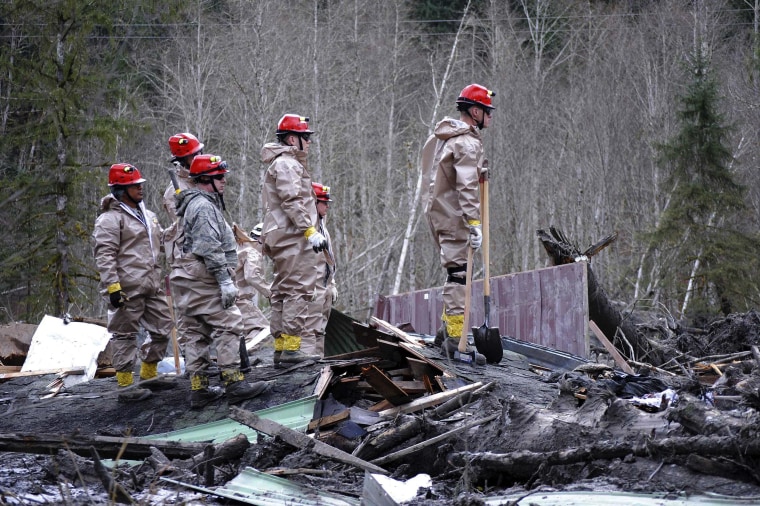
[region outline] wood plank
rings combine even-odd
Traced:
[[[474,390],[483,386],[483,382],[477,382],[455,389],[449,390],[414,400],[404,405],[384,410],[378,413],[382,416],[391,418],[401,414],[415,412],[441,403],[450,398],[467,391]]]
[[[320,400],[324,395],[333,377],[333,371],[330,366],[326,366],[321,369],[320,376],[316,384],[313,392]]]
[[[112,459],[118,458],[133,460],[143,460],[151,455],[150,447],[158,448],[164,455],[170,458],[189,458],[202,452],[207,443],[189,442],[165,441],[142,438],[98,436],[89,436],[80,434],[72,435],[45,433],[32,434],[18,433],[0,434],[0,451],[37,454],[51,454],[60,449],[70,450],[78,455],[85,457],[91,457],[90,447],[95,447],[101,457]]]
[[[258,431],[274,437],[279,437],[287,443],[298,448],[312,451],[323,456],[373,473],[388,474],[384,469],[310,437],[306,435],[286,427],[274,421],[261,418],[256,414],[242,409],[234,405],[230,410],[230,418],[246,425]]]
[[[345,409],[345,410],[339,413],[319,418],[320,419],[313,420],[309,423],[307,428],[307,432],[312,432],[319,428],[320,429],[328,427],[350,418],[350,413],[349,409]]]
[[[589,320],[589,326],[597,338],[611,355],[613,359],[620,369],[629,374],[634,375],[635,373],[629,364],[625,360],[619,352],[614,346],[606,337],[593,320]]]
[[[395,385],[409,395],[414,396],[426,393],[429,391],[423,381],[414,381],[392,380]],[[365,381],[361,381],[356,384],[356,388],[363,390],[375,389],[372,385]]]
[[[21,377],[38,376],[53,374],[62,374],[64,373],[68,375],[83,375],[85,372],[85,368],[76,368],[74,369],[55,369],[32,371],[4,373],[0,374],[0,380],[5,379],[9,379]]]
[[[407,403],[411,400],[410,396],[400,388],[382,371],[373,365],[362,370],[362,375],[369,384],[384,398],[396,406]]]
[[[423,355],[418,351],[405,343],[399,343],[399,347],[405,351],[408,355],[407,359],[407,363],[412,367],[412,362],[409,361],[409,358],[424,362],[430,366],[437,373],[433,373],[433,375],[439,374],[442,375],[447,374],[450,376],[454,376],[444,368],[437,363],[429,359]]]
[[[375,346],[370,348],[366,348],[362,350],[355,351],[337,355],[332,355],[323,359],[326,361],[339,361],[352,360],[360,358],[379,356],[379,349]]]
[[[394,326],[387,322],[373,316],[370,320],[370,325],[374,325],[378,328],[396,337],[410,346],[420,348],[424,346],[416,339]]]

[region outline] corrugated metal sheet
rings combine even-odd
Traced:
[[[147,436],[146,439],[193,442],[201,442],[210,441],[214,443],[221,443],[242,433],[246,435],[250,441],[256,441],[257,432],[251,428],[234,420],[228,418],[219,421],[198,425],[175,431]],[[264,409],[255,412],[259,417],[275,421],[291,429],[305,432],[308,424],[312,419],[317,396],[310,396],[305,398]]]
[[[365,349],[361,344],[357,343],[354,332],[353,324],[356,320],[345,314],[332,308],[325,330],[325,357],[329,357],[348,353]]]
[[[583,357],[588,357],[588,296],[587,265],[584,261],[576,263],[491,278],[491,313],[490,326],[499,328],[501,335],[555,349]],[[441,287],[390,296],[380,296],[375,309],[375,316],[396,326],[409,322],[418,333],[433,335],[439,327],[443,307]],[[474,281],[470,321],[472,327],[479,327],[484,321],[483,280]]]

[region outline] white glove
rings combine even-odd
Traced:
[[[482,244],[482,234],[480,225],[472,225],[469,227],[470,233],[469,242],[471,247],[476,250],[480,248]]]
[[[238,289],[231,280],[227,280],[220,283],[222,303],[223,308],[227,309],[235,304],[236,299],[238,295]]]
[[[315,253],[325,250],[327,247],[327,242],[324,236],[320,233],[315,231],[315,232],[311,234],[308,238],[309,245],[312,247]]]
[[[335,285],[331,285],[330,288],[331,300],[332,304],[336,304],[336,303],[338,299],[338,294],[337,289]]]

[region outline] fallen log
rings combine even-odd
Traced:
[[[676,437],[632,443],[626,442],[603,442],[586,447],[546,452],[536,452],[524,450],[501,454],[491,453],[456,452],[450,456],[450,462],[459,467],[468,466],[474,467],[478,474],[496,473],[509,476],[517,480],[530,478],[540,466],[548,466],[565,465],[601,459],[606,460],[621,458],[631,455],[650,458],[666,458],[678,455],[693,455],[724,457],[732,456],[741,457],[760,457],[760,441],[753,438],[719,437],[711,436],[697,436],[695,437]]]
[[[397,446],[411,438],[419,434],[423,426],[423,422],[419,418],[411,416],[405,416],[399,420],[399,424],[384,431],[379,434],[368,439],[354,454],[364,459],[372,459],[388,450]]]
[[[144,438],[97,436],[49,434],[44,433],[34,434],[12,433],[10,434],[0,434],[0,452],[9,452],[39,454],[54,454],[60,449],[66,449],[78,455],[86,457],[91,457],[91,447],[95,448],[102,457],[110,459],[122,458],[132,460],[143,460],[151,455],[151,447],[156,447],[169,458],[188,458],[202,452],[207,443],[152,440]]]

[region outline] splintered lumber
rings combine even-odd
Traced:
[[[349,409],[346,409],[341,412],[333,415],[329,415],[312,421],[308,424],[307,432],[313,432],[318,429],[326,428],[341,422],[350,418],[350,414],[351,414]]]
[[[675,437],[658,440],[647,440],[635,443],[627,442],[602,442],[582,448],[576,448],[547,452],[536,452],[524,450],[500,454],[488,452],[484,453],[460,452],[450,455],[450,461],[457,466],[470,465],[480,470],[506,474],[516,479],[528,479],[540,466],[565,465],[602,459],[608,460],[620,458],[630,455],[649,458],[668,457],[694,454],[703,456],[728,457],[757,457],[760,453],[760,440],[749,438],[706,436]]]
[[[320,399],[323,397],[334,375],[332,368],[329,366],[327,366],[322,368],[320,372],[320,376],[315,386],[314,390],[314,394]]]
[[[487,417],[475,420],[467,423],[461,426],[439,435],[422,442],[398,451],[373,460],[371,462],[378,465],[383,465],[403,457],[414,453],[431,445],[436,444],[470,428],[489,422],[499,417],[501,413],[496,413]]]
[[[246,425],[257,431],[267,434],[273,437],[278,437],[287,443],[301,449],[306,449],[325,457],[339,461],[373,473],[388,474],[384,469],[310,437],[271,420],[261,418],[254,413],[246,411],[233,405],[230,411],[230,418]]]
[[[385,399],[397,406],[409,402],[410,398],[408,394],[396,384],[376,366],[373,365],[362,370],[362,375],[368,384]]]
[[[449,399],[462,393],[480,388],[484,384],[478,382],[455,389],[446,391],[416,399],[406,404],[378,412],[380,416],[392,418],[399,414],[416,412],[444,402]]]
[[[626,373],[633,376],[635,373],[616,348],[611,343],[593,320],[589,320],[589,326],[594,334],[600,342],[612,357],[618,367]]]
[[[387,333],[392,335],[411,346],[418,348],[422,346],[417,340],[413,338],[403,331],[394,326],[389,323],[375,317],[371,317],[370,324],[373,325]]]
[[[80,456],[90,457],[92,446],[105,458],[114,459],[118,457],[133,460],[141,460],[151,456],[151,447],[156,447],[165,455],[170,458],[189,458],[203,451],[206,444],[194,442],[162,441],[143,438],[75,435],[48,434],[44,433],[34,434],[11,433],[9,434],[0,434],[0,452],[10,452],[40,454],[51,454],[60,449],[67,449]]]
[[[82,375],[86,372],[84,368],[76,368],[74,369],[55,369],[31,371],[19,372],[0,373],[0,380],[17,378],[21,377],[38,376],[53,374]]]

